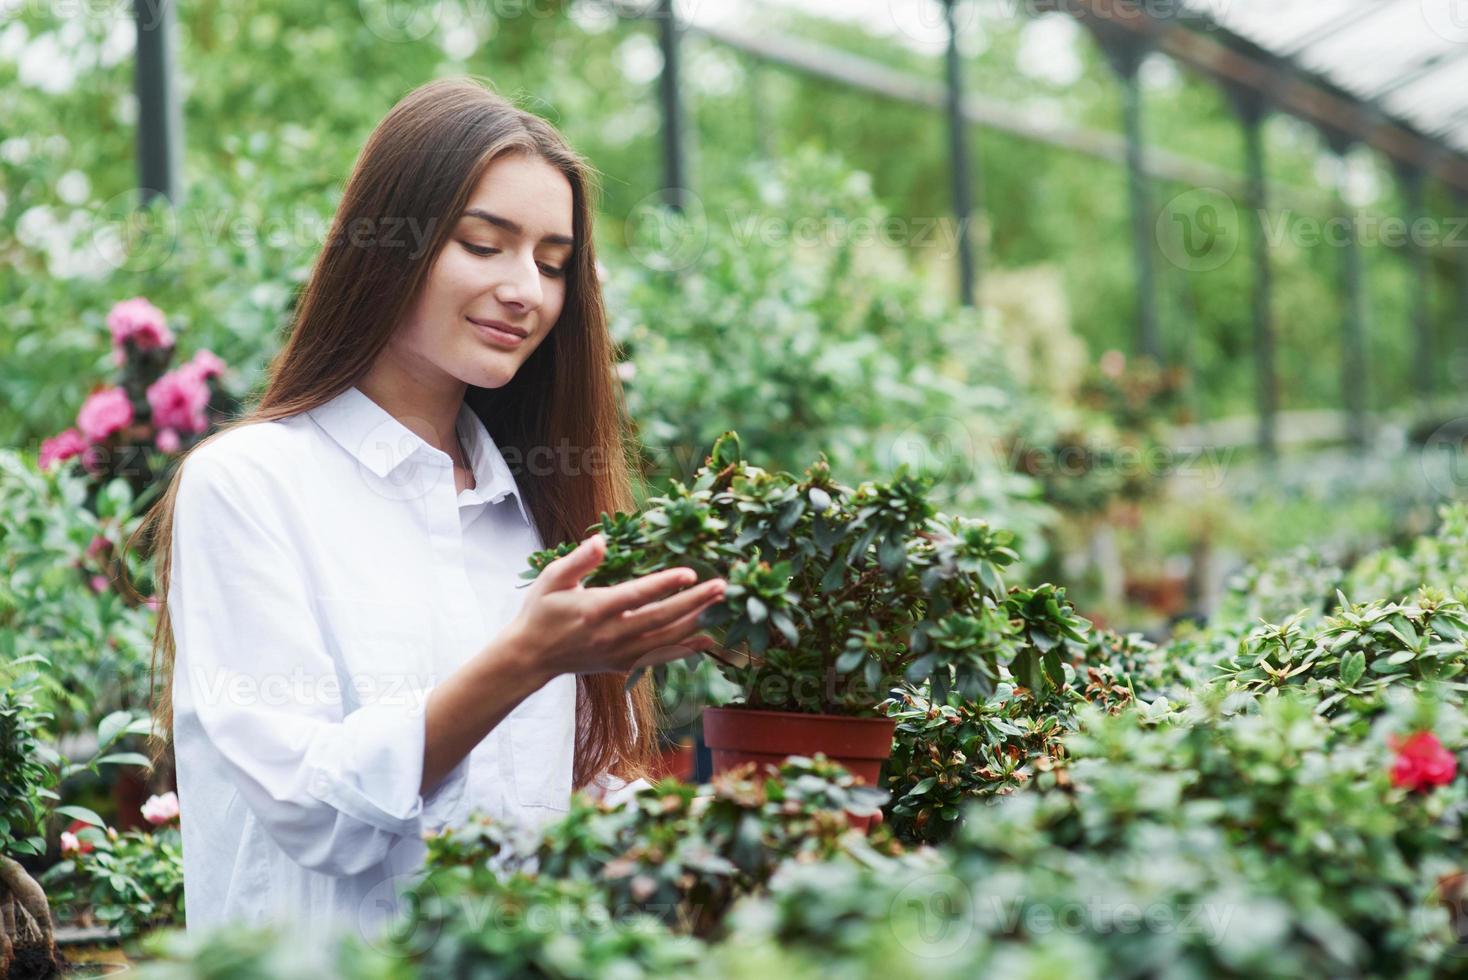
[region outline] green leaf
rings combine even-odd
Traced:
[[[1045,654],[1043,661],[1044,670],[1054,687],[1058,690],[1064,687],[1065,681],[1064,668],[1058,650],[1052,649]]]
[[[751,595],[747,601],[746,612],[751,623],[757,624],[762,622],[766,619],[768,612],[766,605],[757,597]]]
[[[835,668],[838,672],[847,673],[851,671],[867,657],[867,651],[863,648],[859,648],[845,650],[836,660]]]
[[[1345,655],[1342,659],[1340,665],[1340,676],[1342,683],[1349,687],[1354,686],[1360,679],[1364,673],[1366,665],[1366,661],[1364,653],[1358,649]]]
[[[831,593],[839,589],[845,578],[846,565],[839,561],[832,563],[821,579],[821,590],[826,593]]]
[[[792,647],[798,645],[798,632],[790,617],[783,611],[775,611],[771,617],[771,621]]]
[[[101,765],[111,764],[116,765],[126,765],[143,767],[151,770],[153,764],[146,756],[135,752],[125,752],[106,755],[96,760],[96,764]]]
[[[710,454],[712,466],[717,469],[722,469],[729,465],[740,462],[742,457],[740,442],[737,432],[730,430],[721,435],[715,442]]]
[[[120,710],[111,713],[101,720],[97,729],[99,749],[105,748],[114,742],[125,730],[133,720],[132,712],[125,710]]]
[[[878,549],[878,556],[879,566],[884,573],[889,575],[894,574],[902,568],[906,560],[906,549],[900,530],[894,529],[883,540]]]
[[[88,808],[77,805],[58,806],[55,811],[59,814],[70,817],[100,828],[105,828],[106,824],[98,814]]]
[[[782,510],[776,524],[777,529],[783,534],[788,534],[794,527],[803,513],[806,505],[804,499],[798,496],[789,501]]]

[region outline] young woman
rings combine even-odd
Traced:
[[[623,786],[644,774],[656,728],[648,682],[625,691],[627,671],[706,650],[712,639],[695,631],[698,614],[722,597],[724,584],[678,568],[605,589],[581,586],[606,546],[594,535],[527,585],[520,577],[531,551],[583,535],[602,513],[633,507],[612,352],[596,275],[589,171],[552,126],[469,80],[445,80],[412,91],[382,120],[363,149],[257,408],[191,450],[148,523],[158,558],[158,731],[172,733],[183,830],[187,924],[283,919],[310,926],[347,922],[366,933],[383,927],[396,909],[396,889],[423,861],[422,836],[479,810],[500,818],[542,823],[566,811],[573,788]]]

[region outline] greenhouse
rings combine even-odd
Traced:
[[[12,5],[0,15],[0,361],[0,978],[531,978],[1468,977],[1468,337],[1468,9],[1451,0],[263,0]]]

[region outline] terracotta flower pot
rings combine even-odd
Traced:
[[[895,720],[883,718],[857,718],[831,715],[710,707],[703,709],[704,740],[711,752],[713,773],[720,773],[752,761],[773,770],[791,755],[810,756],[820,753],[846,767],[858,781],[871,786],[879,785],[881,765],[891,754]],[[873,817],[847,816],[855,828],[866,830],[881,817]]]
[[[691,740],[683,740],[676,744],[664,746],[657,754],[653,763],[652,772],[653,781],[670,777],[686,782],[693,780],[695,766],[694,747]]]

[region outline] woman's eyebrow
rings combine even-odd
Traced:
[[[476,208],[472,208],[464,211],[462,217],[477,217],[517,235],[522,235],[524,231],[523,227],[510,219]],[[549,234],[542,237],[541,241],[545,243],[569,246],[574,246],[574,239],[569,236],[557,234]]]

